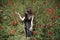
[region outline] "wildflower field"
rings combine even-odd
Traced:
[[[19,12],[22,16],[23,18],[24,16],[24,14],[27,7],[31,7],[32,11],[35,16],[34,20],[33,33],[33,34],[30,40],[60,40],[60,0],[0,0],[0,40],[27,40],[25,36],[25,31],[24,27],[25,27],[23,22],[19,19],[18,15],[16,15],[15,11]]]

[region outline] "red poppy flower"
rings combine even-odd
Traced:
[[[46,1],[44,1],[43,4],[46,4]]]
[[[12,2],[12,0],[9,0],[7,3],[7,5],[10,5]]]
[[[3,10],[0,10],[0,12],[3,12]]]
[[[2,28],[4,27],[0,26],[0,30],[4,29]]]
[[[36,35],[38,33],[35,31],[33,31],[33,34]]]
[[[55,20],[55,17],[53,17],[49,18],[53,21]]]
[[[34,40],[34,38],[30,39],[33,40]]]
[[[55,2],[55,0],[51,0],[51,2]]]
[[[49,12],[52,13],[56,10],[52,7],[52,8],[49,9]]]
[[[54,25],[51,23],[49,24],[47,25],[51,27]]]
[[[10,33],[12,35],[14,35],[15,31],[13,30],[11,30]]]
[[[0,6],[3,6],[3,4],[0,4]]]
[[[60,8],[60,4],[57,4],[57,7]]]
[[[52,31],[49,31],[48,34],[51,35],[52,35]]]
[[[17,21],[16,20],[12,22],[12,24],[13,26],[17,24]]]
[[[60,18],[60,15],[57,17]]]
[[[50,13],[51,13],[51,14],[55,12],[55,9],[52,7],[48,9],[45,11]]]
[[[49,40],[52,40],[52,37],[50,37]]]

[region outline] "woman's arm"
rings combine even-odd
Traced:
[[[31,23],[31,27],[33,27],[33,23],[34,15],[32,17]]]
[[[32,31],[33,27],[33,23],[34,15],[32,17],[31,24],[30,31]]]
[[[19,17],[22,21],[26,18],[24,17],[22,18],[20,14],[16,12],[15,12]]]

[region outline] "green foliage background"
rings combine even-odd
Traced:
[[[0,40],[26,40],[24,27],[24,23],[22,22],[21,21],[18,17],[13,11],[16,10],[18,13],[19,11],[21,15],[24,16],[25,11],[27,7],[31,7],[33,12],[35,16],[35,20],[37,20],[33,22],[35,22],[34,25],[35,25],[34,28],[37,33],[37,34],[32,36],[33,39],[34,37],[34,40],[60,40],[60,35],[59,37],[60,33],[60,23],[59,25],[60,21],[60,18],[57,17],[60,15],[60,8],[56,6],[58,5],[56,4],[60,4],[60,0],[54,0],[53,2],[50,0],[11,0],[11,1],[10,5],[7,5],[7,2],[10,0],[0,0],[0,4],[3,4],[3,6],[0,6],[0,10],[3,10],[3,12],[0,12],[0,19],[1,23],[0,21],[0,26],[4,27],[2,28],[4,29],[0,30]],[[46,12],[46,9],[50,9],[48,8],[53,8],[55,11],[52,13]],[[12,23],[15,19],[16,20],[18,21],[17,25],[13,26]],[[10,31],[12,30],[15,30],[15,34],[14,35],[10,35]],[[53,32],[52,33],[52,35],[49,35],[48,32],[49,31]],[[53,21],[49,19],[52,17],[56,18],[53,20]],[[48,25],[50,24],[54,25],[52,27]],[[3,17],[4,20],[2,20]],[[46,1],[45,3],[43,2]],[[51,15],[50,16],[50,14],[51,14]],[[50,39],[51,38],[53,39]]]

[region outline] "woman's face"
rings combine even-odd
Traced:
[[[26,14],[30,16],[31,16],[31,8],[27,8],[26,10]]]
[[[31,11],[31,8],[28,8],[27,11]]]

